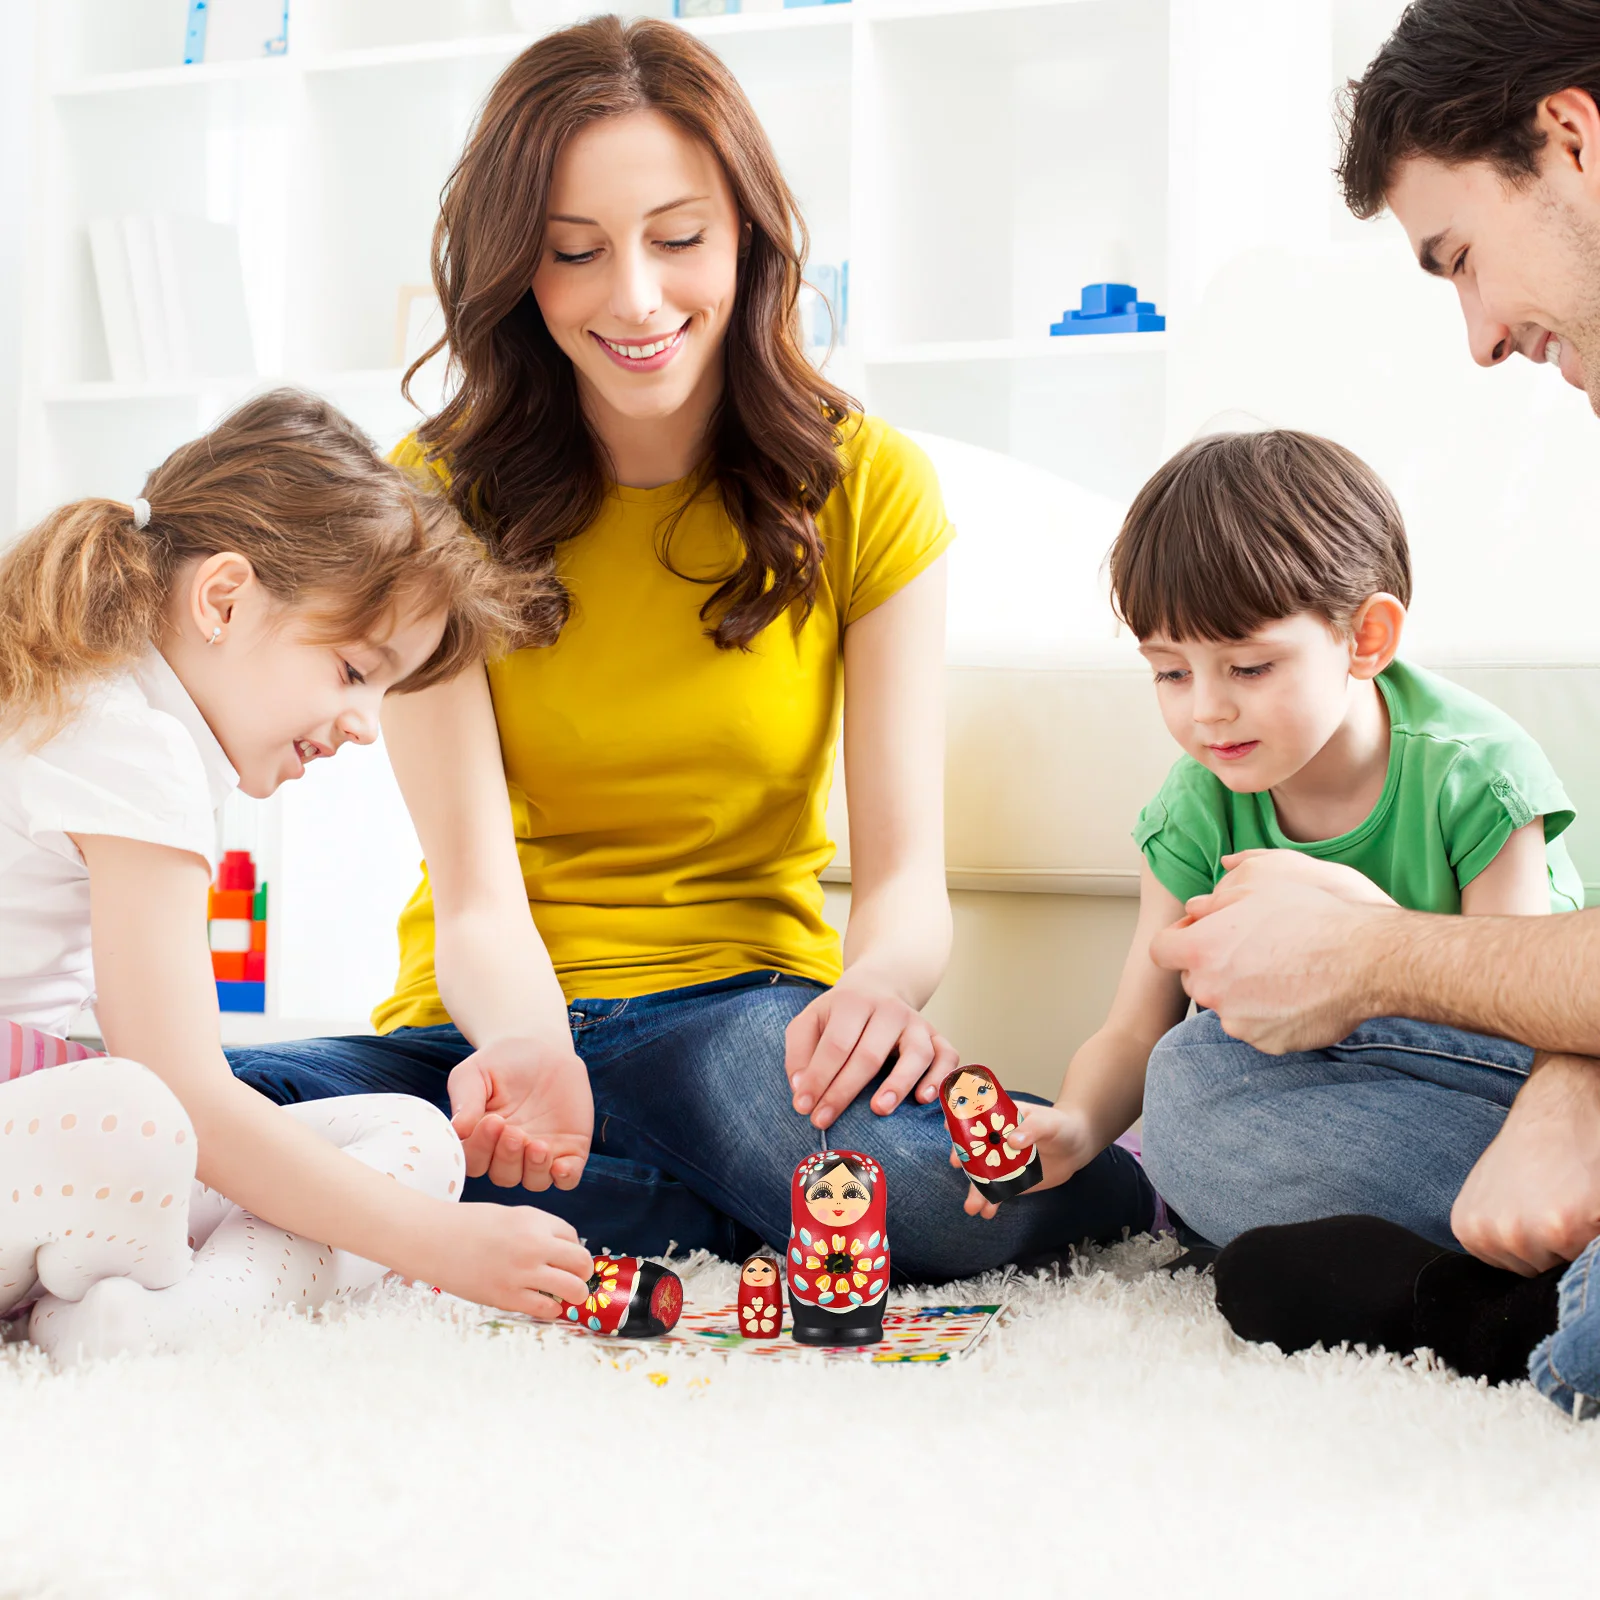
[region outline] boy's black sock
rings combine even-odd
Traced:
[[[1565,1264],[1530,1278],[1492,1266],[1473,1257],[1452,1252],[1423,1268],[1416,1285],[1416,1343],[1430,1348],[1451,1367],[1466,1376],[1483,1377],[1492,1383],[1515,1382],[1528,1376],[1528,1359],[1537,1344],[1557,1328],[1560,1283]]]
[[[1255,1342],[1272,1342],[1288,1354],[1322,1344],[1331,1348],[1345,1342],[1405,1352],[1413,1349],[1414,1285],[1426,1264],[1446,1253],[1438,1246],[1380,1218],[1355,1216],[1257,1228],[1238,1236],[1220,1252],[1214,1268],[1217,1305],[1238,1335]]]
[[[1561,1267],[1529,1279],[1442,1247],[1378,1217],[1350,1216],[1256,1229],[1238,1237],[1219,1254],[1215,1269],[1218,1307],[1241,1338],[1274,1343],[1288,1352],[1346,1342],[1403,1353],[1426,1346],[1459,1373],[1497,1383],[1522,1379],[1534,1346],[1556,1328]]]

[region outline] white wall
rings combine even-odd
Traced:
[[[13,536],[17,498],[18,399],[21,376],[21,335],[23,316],[24,219],[27,215],[27,188],[31,167],[31,131],[33,123],[33,0],[0,0],[0,546]]]

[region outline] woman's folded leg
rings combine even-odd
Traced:
[[[918,1281],[941,1281],[1149,1228],[1155,1213],[1154,1195],[1136,1159],[1118,1147],[1104,1152],[1067,1184],[1006,1203],[992,1221],[965,1215],[966,1179],[949,1165],[950,1139],[939,1107],[907,1102],[886,1118],[869,1110],[869,1087],[823,1136],[793,1110],[783,1069],[786,1025],[819,993],[818,985],[753,973],[745,978],[637,1000],[589,1032],[587,1054],[597,1097],[597,1148],[666,1173],[778,1249],[787,1245],[790,1177],[804,1155],[826,1145],[863,1150],[882,1163],[887,1177],[889,1236],[896,1271]]]

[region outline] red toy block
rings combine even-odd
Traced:
[[[246,976],[246,957],[244,953],[216,951],[211,955],[214,978],[225,981],[243,981]]]
[[[265,982],[265,952],[254,950],[242,956],[243,966],[242,977],[245,982]]]
[[[231,850],[226,852],[218,870],[217,886],[222,892],[239,891],[253,893],[256,887],[256,869],[248,851]]]

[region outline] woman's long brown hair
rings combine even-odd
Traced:
[[[800,341],[796,303],[809,236],[761,124],[733,76],[713,52],[671,23],[604,16],[549,35],[526,50],[498,79],[444,192],[433,244],[433,271],[446,333],[407,373],[407,386],[422,363],[447,346],[457,387],[447,404],[417,432],[430,457],[447,463],[454,502],[498,556],[539,581],[524,619],[532,643],[553,643],[571,614],[571,599],[555,574],[558,547],[590,527],[601,507],[609,476],[603,450],[582,412],[574,369],[548,331],[530,287],[544,247],[546,203],[559,150],[573,133],[597,119],[653,108],[705,143],[720,159],[749,232],[725,344],[726,379],[702,482],[714,481],[745,549],[741,566],[717,586],[700,613],[719,648],[744,647],[792,606],[803,621],[815,599],[823,555],[814,517],[842,476],[837,437],[854,403],[810,366]]]

